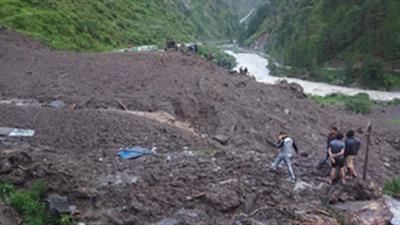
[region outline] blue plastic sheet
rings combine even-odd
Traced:
[[[123,149],[119,150],[118,154],[121,158],[126,159],[134,159],[147,155],[151,155],[152,153],[152,151],[150,149],[137,146],[134,147],[125,149]]]

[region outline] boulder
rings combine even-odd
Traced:
[[[229,140],[229,136],[221,134],[218,134],[214,136],[213,139],[219,142],[220,144],[225,145],[227,144]]]
[[[218,210],[222,212],[228,212],[240,206],[241,202],[238,195],[235,191],[231,190],[226,187],[216,187],[207,193],[206,192],[205,198],[207,202],[208,203],[213,206]]]
[[[385,202],[383,198],[379,198],[381,199],[366,201],[359,201],[347,202],[334,205],[334,209],[336,209],[339,213],[344,215],[347,220],[346,224],[355,225],[384,225],[389,224],[393,216],[388,205]]]
[[[53,101],[49,103],[49,107],[51,107],[59,109],[63,108],[67,105],[62,101],[60,100],[57,100]]]
[[[338,185],[334,186],[331,193],[328,197],[329,197],[328,202],[334,204],[339,202],[354,201],[364,201],[376,199],[380,198],[384,195],[380,187],[376,184],[372,182],[367,182],[357,179],[358,180],[353,180],[349,182],[344,185]]]

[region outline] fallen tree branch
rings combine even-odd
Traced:
[[[125,110],[123,111],[129,111],[125,104],[120,100],[116,99],[116,100],[120,106]]]

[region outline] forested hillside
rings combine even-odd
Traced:
[[[310,77],[319,80],[334,80],[344,84],[356,82],[364,86],[390,89],[400,86],[400,75],[392,72],[400,67],[400,13],[400,0],[354,0],[342,1],[320,0],[271,0],[258,10],[248,29],[242,37],[242,41],[247,45],[253,43],[262,36],[267,37],[265,44],[265,50],[281,64],[307,69]],[[323,67],[331,68],[330,73],[318,70]],[[332,73],[333,69],[345,69],[345,71],[337,72]]]
[[[237,27],[238,18],[234,14],[229,5],[222,1],[172,0],[137,0],[117,1],[107,0],[103,1],[97,0],[56,0],[0,0],[0,25],[16,29],[36,38],[55,48],[74,50],[105,50],[130,45],[156,44],[164,42],[166,38],[188,41],[218,39],[230,37]]]

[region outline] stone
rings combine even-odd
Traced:
[[[297,219],[295,223],[293,224],[306,225],[339,225],[339,222],[331,215],[323,211],[317,212],[310,212],[299,211],[295,212]]]
[[[230,138],[226,135],[220,134],[218,134],[216,135],[212,138],[220,143],[220,144],[225,145],[228,143],[229,139]]]
[[[219,211],[224,212],[228,212],[240,206],[241,202],[238,195],[235,191],[231,190],[226,187],[215,187],[215,188],[206,193],[205,198],[207,202],[217,208]]]
[[[178,225],[179,222],[175,219],[170,218],[166,218],[154,224],[155,225]]]
[[[50,108],[51,107],[59,109],[63,108],[67,105],[62,101],[60,100],[56,100],[49,103]]]
[[[61,196],[57,194],[50,194],[46,200],[48,202],[50,211],[54,211],[60,213],[70,213],[70,206],[68,203],[68,198],[65,196]]]
[[[348,224],[367,225],[384,225],[389,224],[393,216],[388,206],[385,202],[383,198],[379,198],[381,199],[366,201],[359,201],[347,202],[334,205],[335,209],[343,213],[346,217],[348,221]]]

